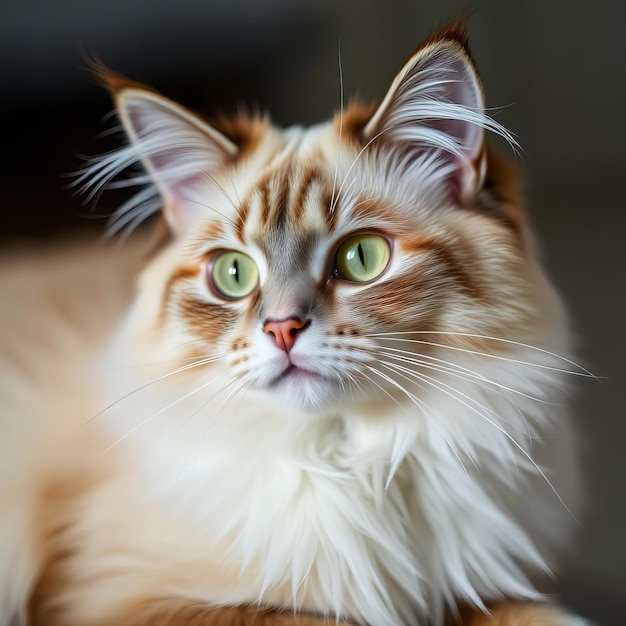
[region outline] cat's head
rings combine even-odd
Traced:
[[[509,353],[513,342],[542,342],[541,297],[543,288],[528,258],[525,227],[513,169],[484,143],[485,130],[509,136],[485,114],[480,82],[462,34],[455,28],[430,39],[405,64],[377,109],[354,105],[339,113],[332,122],[307,129],[278,130],[264,118],[237,118],[212,124],[144,87],[111,76],[107,77],[131,145],[102,161],[100,179],[138,160],[148,173],[134,179],[148,185],[118,216],[121,227],[142,218],[152,198],[161,207],[172,236],[146,268],[134,318],[145,350],[202,364],[185,372],[200,382],[217,369],[219,384],[246,393],[256,391],[287,407],[331,412],[341,405],[382,401],[415,403],[419,390],[450,370],[466,377],[483,375],[458,369],[463,356],[481,353]]]

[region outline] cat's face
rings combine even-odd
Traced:
[[[479,84],[463,46],[445,39],[428,46],[410,59],[376,112],[353,107],[328,124],[307,130],[296,128],[281,132],[262,119],[230,121],[218,131],[172,103],[134,86],[118,89],[118,106],[136,151],[150,172],[164,202],[174,238],[146,270],[140,299],[147,344],[162,346],[162,353],[207,363],[188,370],[200,386],[207,371],[220,370],[220,385],[238,392],[254,390],[284,406],[332,413],[345,403],[362,404],[384,397],[391,402],[405,401],[435,371],[453,367],[456,350],[482,350],[485,337],[520,340],[535,323],[536,295],[527,269],[521,219],[511,201],[511,180],[484,147],[482,127],[491,123],[483,116]]]
[[[189,360],[211,355],[222,358],[227,374],[222,384],[264,391],[271,399],[285,406],[331,411],[344,401],[362,403],[384,394],[398,395],[398,387],[411,388],[409,370],[415,369],[411,359],[419,355],[426,367],[432,366],[436,351],[429,343],[443,343],[480,349],[479,341],[445,332],[511,337],[520,336],[519,327],[529,323],[532,307],[519,233],[509,224],[474,211],[456,208],[444,195],[421,202],[419,189],[408,199],[398,192],[401,180],[385,179],[383,160],[367,156],[352,166],[358,149],[343,147],[337,176],[332,156],[340,147],[334,128],[329,126],[311,145],[287,150],[288,143],[280,134],[256,149],[260,167],[245,181],[236,166],[217,180],[217,184],[198,191],[196,201],[211,207],[210,213],[190,226],[147,271],[146,289],[161,296],[149,305],[159,316],[149,341],[155,345],[167,338],[163,354],[171,356],[174,345]],[[349,193],[333,194],[344,180],[354,181]],[[198,368],[191,371],[200,385],[206,372]],[[455,359],[450,351],[442,357]]]

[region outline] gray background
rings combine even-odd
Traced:
[[[104,224],[67,189],[65,174],[79,167],[78,153],[97,154],[111,145],[94,137],[108,126],[101,120],[111,107],[107,97],[85,71],[87,54],[96,56],[113,68],[199,110],[231,109],[238,101],[251,101],[271,111],[278,124],[311,123],[327,118],[339,105],[338,50],[340,46],[346,94],[373,98],[382,96],[391,78],[421,40],[443,22],[468,8],[467,4],[452,1],[396,0],[218,0],[162,2],[145,0],[2,0],[0,7],[0,64],[2,149],[0,239],[4,246],[20,241],[33,246],[77,232],[101,232]],[[521,2],[486,1],[479,5],[469,24],[470,39],[495,116],[516,134],[524,150],[522,165],[526,174],[530,211],[550,274],[562,290],[573,316],[581,359],[602,381],[580,381],[574,404],[586,453],[585,478],[590,501],[577,544],[565,571],[563,601],[603,626],[626,624],[626,514],[624,442],[626,417],[623,404],[626,308],[624,291],[626,198],[625,55],[623,44],[626,4],[618,0]],[[113,191],[104,196],[96,213],[105,214],[120,201]]]

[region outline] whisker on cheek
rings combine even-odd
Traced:
[[[467,474],[466,469],[458,454],[454,445],[442,430],[442,425],[439,424],[426,403],[408,390],[390,376],[382,372],[377,368],[368,366],[368,370],[375,374],[393,387],[397,389],[408,399],[420,409],[420,414],[424,416],[447,444],[450,450],[457,460],[465,473]],[[388,486],[403,459],[403,455],[398,447],[392,453],[390,461],[391,463],[387,484]],[[386,389],[380,387],[398,406],[402,406]],[[468,458],[472,457],[468,452]]]
[[[87,420],[76,428],[83,428],[102,416],[107,412],[132,396],[156,384],[172,377],[176,375],[190,370],[217,362],[225,358],[222,356],[211,356],[197,360],[192,363],[176,369],[163,375],[157,377],[141,385],[120,397]],[[116,370],[125,369],[123,368],[112,368],[111,371]],[[154,362],[145,366],[154,365]],[[143,368],[143,365],[138,366]]]
[[[549,487],[560,504],[574,520],[576,518],[543,470],[518,441],[490,416],[495,414],[491,409],[481,404],[474,399],[444,383],[435,380],[428,376],[414,372],[405,368],[400,368],[396,365],[383,362],[384,366],[391,370],[399,371],[417,379],[434,388],[453,399],[476,415],[484,420],[502,434],[515,449],[522,454],[523,459],[528,461]],[[511,455],[511,461],[515,457]]]
[[[387,341],[404,341],[453,350],[490,358],[508,360],[514,363],[548,369],[559,372],[580,376],[593,378],[599,380],[597,376],[579,364],[566,357],[539,347],[514,340],[486,335],[461,332],[415,330],[413,331],[400,331],[368,334],[367,337],[381,338]],[[539,354],[547,355],[572,366],[574,370],[559,369],[545,365],[522,361],[493,354],[435,342],[431,342],[424,340],[408,339],[404,337],[416,335],[434,335],[456,337],[464,337],[489,341],[499,344],[520,347]]]
[[[501,383],[490,379],[485,376],[470,369],[448,361],[427,355],[411,356],[406,355],[414,355],[409,351],[391,348],[381,349],[380,354],[389,358],[402,362],[416,365],[423,369],[436,371],[469,381],[475,382],[481,387],[488,389],[496,388],[537,402],[552,406],[562,406],[542,398],[537,397]]]
[[[381,351],[380,355],[396,360],[418,366],[419,373],[425,376],[424,369],[442,373],[476,385],[479,387],[488,391],[493,390],[497,391],[498,395],[504,399],[508,405],[512,406],[520,417],[524,425],[523,432],[529,439],[533,438],[531,428],[523,414],[517,405],[509,395],[518,395],[533,401],[550,406],[558,406],[554,403],[551,403],[514,389],[501,385],[482,376],[469,376],[456,372],[450,368],[442,368],[439,366],[434,366],[414,359],[400,358],[395,355]],[[388,367],[397,367],[398,371],[406,372],[412,374],[419,375],[417,371],[412,370],[402,367],[398,364],[386,362]],[[514,429],[521,429],[517,424],[506,419],[502,418],[502,420]]]
[[[179,397],[171,403],[148,416],[143,419],[128,430],[114,442],[114,443],[104,450],[104,454],[108,452],[141,428],[160,415],[165,413],[169,410],[177,405],[223,378],[226,375],[222,375],[214,379],[210,380],[195,388],[191,391]]]
[[[199,455],[202,448],[203,442],[210,428],[220,417],[220,413],[236,395],[243,391],[245,393],[248,387],[244,384],[240,384],[235,387],[221,403],[216,408],[211,406],[211,415],[199,436],[195,438],[194,443],[187,454],[182,461],[178,473],[177,483],[179,482],[185,468],[190,462],[194,453]],[[212,395],[175,430],[180,429],[188,423],[197,415],[202,411],[206,409],[217,396],[237,383],[231,380],[220,388],[216,393]]]

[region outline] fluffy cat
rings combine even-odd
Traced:
[[[407,61],[377,109],[353,104],[325,125],[281,131],[258,116],[208,122],[147,88],[109,74],[104,75],[131,144],[91,165],[86,175],[94,191],[137,161],[145,168],[129,182],[145,186],[118,214],[117,228],[135,225],[161,205],[168,233],[152,245],[133,297],[110,279],[116,271],[123,287],[133,277],[140,240],[123,253],[79,253],[81,278],[91,291],[80,295],[65,263],[36,265],[3,285],[3,291],[25,289],[34,299],[18,298],[8,312],[15,325],[2,350],[13,373],[4,393],[0,539],[0,622],[52,626],[98,626],[347,623],[376,626],[465,624],[579,626],[584,622],[544,600],[557,558],[566,541],[579,496],[573,440],[563,400],[566,377],[582,371],[570,361],[567,325],[559,300],[538,264],[521,201],[515,169],[484,141],[485,130],[510,135],[485,114],[481,86],[460,26],[434,35]],[[48,324],[33,335],[32,311]]]

